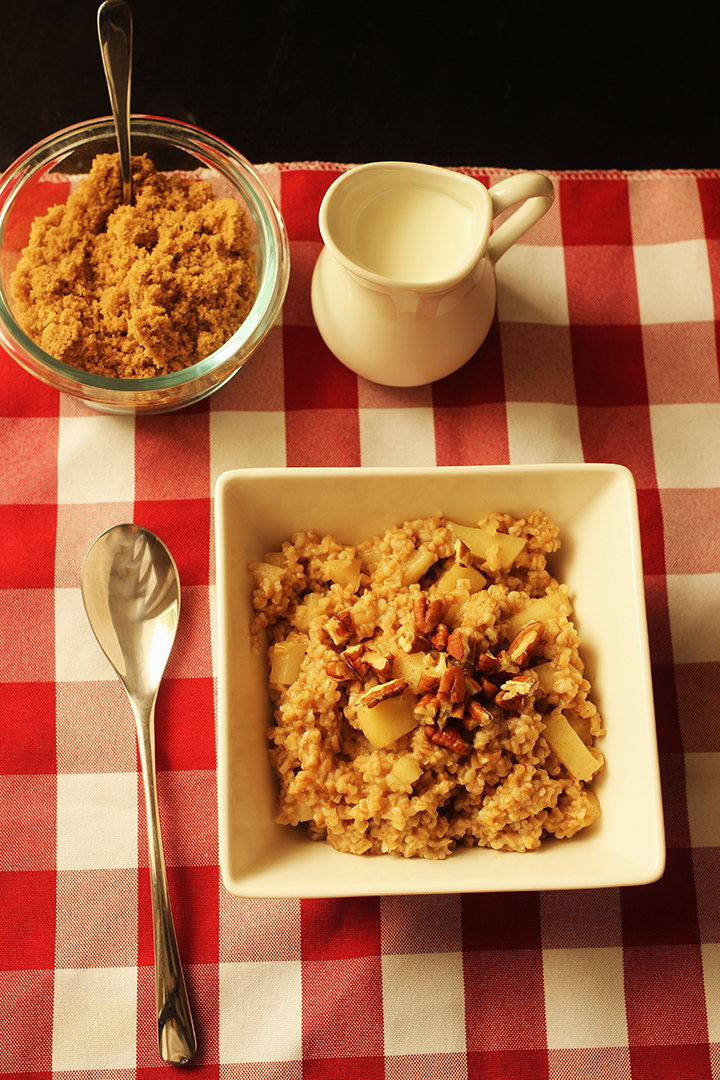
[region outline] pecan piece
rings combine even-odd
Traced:
[[[446,651],[455,659],[462,663],[467,659],[469,650],[467,634],[459,629],[455,629],[449,636],[446,645]]]
[[[441,730],[435,727],[427,726],[425,729],[425,734],[429,741],[446,748],[456,753],[460,756],[466,753],[471,749],[470,745],[463,737],[458,730],[452,727],[448,726]]]
[[[485,707],[481,703],[474,700],[471,700],[468,704],[468,712],[471,718],[479,724],[483,725],[493,718]]]
[[[511,642],[506,651],[511,661],[521,668],[526,666],[529,658],[536,650],[542,639],[546,624],[540,621],[530,621],[522,628]]]
[[[392,667],[390,660],[374,650],[366,649],[363,659],[371,669],[372,668],[381,679],[386,680],[390,678]]]
[[[440,703],[437,697],[430,693],[425,693],[418,701],[414,708],[413,712],[419,716],[422,720],[429,721],[434,721],[440,710]]]
[[[520,706],[522,702],[533,690],[537,683],[536,678],[527,674],[523,676],[517,676],[505,682],[495,696],[494,701],[497,706],[505,710],[512,710]]]
[[[453,703],[464,702],[466,690],[465,677],[463,672],[459,665],[452,665],[442,675],[439,682],[437,692],[438,700]]]
[[[444,610],[444,603],[442,599],[438,598],[428,602],[426,595],[421,595],[413,600],[413,612],[416,629],[423,635],[429,635],[434,632],[441,620]]]
[[[465,567],[472,565],[472,554],[468,546],[459,537],[454,541],[455,564]]]
[[[403,678],[399,678],[389,682],[380,684],[366,691],[357,698],[357,704],[371,709],[382,701],[392,697],[399,696],[407,687],[407,681]]]
[[[488,652],[479,654],[476,658],[475,663],[476,670],[482,674],[493,674],[498,670],[500,663],[499,658]]]
[[[366,649],[363,643],[359,643],[344,650],[341,657],[349,664],[362,679],[367,673],[369,665],[364,658]]]
[[[430,640],[433,646],[439,651],[445,651],[449,637],[449,630],[446,624],[442,622],[440,622]]]
[[[325,630],[335,645],[343,645],[349,640],[355,629],[351,613],[348,609],[338,613],[330,618],[325,625]]]
[[[420,675],[417,685],[418,692],[422,695],[436,690],[439,682],[439,676],[426,669],[424,669]]]
[[[356,673],[349,664],[345,662],[343,658],[339,656],[332,656],[328,658],[326,665],[326,671],[329,676],[335,679],[339,682],[349,682],[356,678]]]

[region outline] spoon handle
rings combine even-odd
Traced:
[[[137,724],[138,740],[145,795],[149,845],[149,861],[153,923],[158,1030],[159,1054],[166,1063],[185,1064],[194,1056],[197,1043],[177,942],[170,900],[160,826],[156,779],[154,733],[155,694],[152,698],[130,698]]]
[[[130,141],[130,113],[132,58],[132,12],[125,0],[104,0],[97,11],[97,25],[103,64],[114,118],[120,158],[123,204],[128,205],[132,200],[132,183]]]

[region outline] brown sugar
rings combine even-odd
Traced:
[[[67,200],[33,222],[30,239],[11,281],[17,319],[29,337],[55,358],[90,373],[107,377],[142,378],[170,374],[208,357],[236,331],[252,307],[257,289],[248,222],[244,211],[233,198],[214,199],[209,181],[159,173],[146,155],[132,157],[133,203],[121,206],[121,186],[118,154],[97,155],[90,171]]]

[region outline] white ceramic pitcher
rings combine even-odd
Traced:
[[[475,179],[464,174],[425,164],[392,161],[363,164],[339,176],[327,191],[320,208],[319,223],[324,245],[313,272],[311,295],[313,313],[322,338],[335,356],[354,372],[378,383],[402,387],[430,383],[455,371],[473,355],[486,336],[493,319],[496,295],[493,267],[502,254],[550,208],[555,193],[550,179],[532,171],[511,176],[488,189]],[[521,206],[491,233],[492,221],[500,212],[521,202]]]

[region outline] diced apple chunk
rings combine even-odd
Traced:
[[[273,648],[270,681],[275,686],[291,686],[299,676],[303,661],[307,650],[308,638],[296,636],[288,638],[275,644]]]
[[[371,707],[360,705],[357,711],[358,724],[368,740],[375,749],[387,748],[418,726],[419,720],[413,710],[418,699],[414,695],[388,698]]]
[[[443,572],[436,582],[436,588],[442,593],[447,594],[456,591],[460,586],[461,581],[469,582],[469,586],[464,586],[467,592],[474,593],[482,590],[486,584],[486,579],[479,571],[472,567],[465,567],[455,564]]]
[[[452,536],[456,539],[460,539],[469,549],[471,553],[483,559],[495,545],[499,548],[500,567],[504,570],[509,569],[513,564],[520,553],[526,545],[526,539],[503,533],[494,533],[482,528],[466,526],[452,522],[448,522],[448,528]]]
[[[438,556],[434,553],[422,547],[413,552],[404,564],[401,576],[402,584],[405,586],[418,582],[421,578],[437,560]]]
[[[404,678],[409,688],[415,693],[419,693],[419,682],[426,665],[426,656],[423,652],[410,653],[400,652],[393,657],[392,672],[393,678]]]
[[[417,760],[410,755],[406,754],[396,760],[392,766],[391,773],[397,781],[406,786],[412,786],[422,774],[423,770]]]
[[[571,602],[565,593],[558,590],[532,600],[527,607],[510,618],[506,625],[506,633],[508,640],[512,640],[516,635],[528,622],[535,621],[546,622],[551,619],[555,619],[560,615],[570,616],[573,610]]]
[[[562,713],[556,712],[546,717],[543,734],[550,747],[576,780],[587,782],[604,766],[602,756],[595,757]]]
[[[345,587],[349,586],[352,593],[356,593],[360,583],[361,561],[358,557],[350,561],[336,559],[330,559],[326,561],[325,568],[328,578],[335,583]]]

